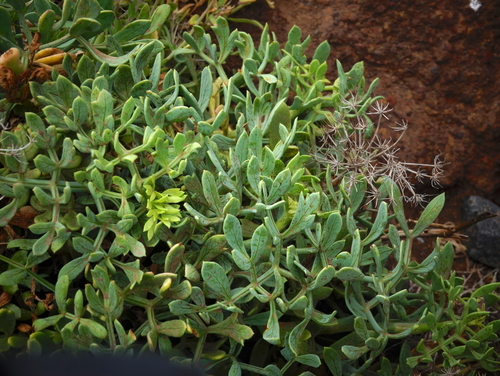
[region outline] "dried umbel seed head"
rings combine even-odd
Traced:
[[[409,163],[398,158],[397,153],[399,149],[398,144],[408,128],[408,122],[403,120],[394,124],[387,124],[388,128],[400,133],[397,139],[385,138],[381,136],[380,130],[384,122],[391,121],[387,115],[392,110],[389,105],[378,101],[373,104],[370,111],[365,114],[375,116],[373,132],[366,125],[366,119],[357,113],[359,99],[356,93],[350,93],[351,99],[344,99],[340,111],[328,118],[328,122],[324,124],[324,129],[319,150],[314,154],[317,160],[330,166],[338,181],[345,179],[347,189],[350,190],[356,183],[359,176],[364,176],[369,187],[369,195],[374,199],[378,198],[379,192],[377,185],[378,179],[384,176],[388,177],[396,183],[402,192],[405,200],[414,204],[421,204],[426,201],[425,196],[416,192],[413,182],[414,178],[421,183],[425,179],[429,179],[433,187],[439,187],[439,181],[443,174],[443,168],[446,163],[440,155],[435,158],[432,164]]]
[[[16,75],[21,74],[25,69],[25,68],[21,60],[21,54],[18,48],[12,48],[0,55],[0,67],[8,68]]]

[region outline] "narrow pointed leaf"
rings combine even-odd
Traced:
[[[445,197],[444,193],[443,193],[436,197],[428,204],[415,226],[411,232],[411,236],[414,238],[420,235],[429,225],[433,223],[436,218],[437,218],[443,207],[445,202]]]

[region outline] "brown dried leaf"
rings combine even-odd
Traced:
[[[49,311],[53,309],[54,305],[53,303],[55,299],[55,295],[52,293],[47,293],[45,299],[41,300],[39,300],[43,303],[46,310]]]
[[[29,70],[30,74],[27,81],[35,81],[39,83],[42,83],[46,81],[50,78],[50,75],[48,70],[44,68],[34,68],[32,67],[30,71]]]
[[[17,328],[20,332],[25,333],[30,333],[34,332],[34,330],[32,326],[24,323],[19,325],[18,326]]]
[[[1,66],[0,67],[0,88],[5,91],[8,92],[15,86],[15,75],[13,71],[9,68]]]
[[[12,295],[5,291],[0,295],[0,307],[1,307],[7,304],[11,301],[11,299]]]
[[[33,295],[36,296],[36,282],[34,278],[32,278],[30,284],[30,289]]]
[[[26,83],[26,78],[30,71],[23,71],[20,75],[16,77],[14,73],[11,69],[6,67],[0,66],[0,87],[6,94],[6,98],[8,102],[13,103],[17,103],[22,102],[28,98],[29,94],[29,87],[23,83]]]
[[[34,58],[36,52],[39,48],[41,44],[39,41],[40,39],[40,33],[38,32],[36,32],[29,47],[30,57],[29,55],[30,61],[31,62],[32,62]]]
[[[9,241],[14,239],[18,239],[19,237],[12,227],[11,226],[7,224],[5,227],[1,228],[0,229],[0,241],[1,243],[5,243]]]
[[[36,307],[37,304],[35,300],[37,299],[36,296],[37,295],[29,295],[24,301],[25,304],[30,307]]]
[[[41,213],[35,210],[32,206],[27,205],[20,208],[18,210],[14,216],[9,223],[11,225],[20,227],[26,229],[34,223],[34,218]]]

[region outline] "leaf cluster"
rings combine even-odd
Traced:
[[[336,184],[331,166],[313,158],[325,119],[342,110],[353,90],[362,94],[355,116],[369,121],[369,108],[381,98],[372,96],[377,80],[366,89],[361,62],[346,73],[338,63],[339,79],[332,84],[327,78],[328,43],[319,44],[310,60],[305,55],[310,39],[303,39],[299,28],[293,27],[282,50],[264,27],[258,47],[247,33],[229,29],[226,18],[217,18],[210,32],[197,25],[183,33],[183,41],[174,45],[169,29],[176,21],[171,3],[155,7],[143,4],[140,22],[133,21],[116,33],[114,21],[106,22],[112,3],[78,0],[88,5],[80,9],[66,0],[45,44],[57,41],[71,53],[86,49],[77,59],[63,57],[63,73],[53,68],[47,81],[28,83],[32,99],[20,125],[2,132],[0,160],[0,194],[4,196],[0,210],[0,225],[6,227],[25,206],[37,211],[24,236],[16,234],[0,257],[0,285],[3,291],[0,312],[0,351],[36,355],[58,351],[127,354],[158,352],[180,362],[197,364],[210,374],[311,375],[320,370],[336,375],[409,375],[412,368],[427,372],[437,358],[443,368],[460,367],[467,373],[473,360],[487,370],[498,369],[499,357],[491,343],[496,340],[500,322],[490,320],[488,310],[498,306],[497,284],[487,285],[468,296],[462,292],[463,281],[452,272],[453,248],[449,243],[443,247],[439,244],[421,264],[411,260],[413,243],[437,217],[445,202],[442,194],[431,201],[411,230],[406,222],[399,186],[386,175],[375,182],[362,174]],[[411,351],[410,339],[429,332],[432,340],[423,340]],[[55,27],[63,18],[61,29],[73,19],[69,33],[60,37]],[[225,64],[230,57],[240,62],[240,68],[231,72]],[[392,343],[402,344],[399,356],[391,356],[388,351]],[[130,2],[124,17],[138,11]],[[21,15],[26,9],[9,2]]]

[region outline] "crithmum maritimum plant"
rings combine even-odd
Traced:
[[[339,79],[332,84],[326,77],[329,45],[322,42],[308,59],[305,54],[310,38],[303,39],[299,28],[293,28],[283,49],[264,29],[258,46],[247,33],[229,29],[226,19],[218,18],[209,33],[197,26],[186,32],[180,45],[173,45],[167,29],[175,19],[170,4],[123,3],[123,12],[139,12],[141,21],[127,27],[127,38],[109,15],[110,2],[80,0],[75,8],[64,2],[61,12],[29,3],[13,13],[39,19],[32,25],[45,26],[41,15],[55,13],[49,32],[66,52],[85,51],[74,63],[69,57],[62,61],[63,74],[55,68],[47,82],[30,82],[31,108],[24,113],[18,126],[3,131],[1,148],[31,144],[16,155],[0,155],[0,193],[6,197],[0,210],[0,224],[5,227],[23,205],[32,207],[37,213],[25,236],[19,231],[0,256],[0,283],[5,303],[0,309],[0,348],[4,353],[35,357],[56,351],[125,354],[159,353],[179,362],[195,364],[211,374],[311,375],[314,371],[342,375],[360,374],[403,375],[459,367],[468,374],[477,366],[493,371],[500,361],[493,345],[500,323],[489,318],[488,308],[498,305],[497,283],[484,286],[469,294],[462,293],[463,280],[452,273],[453,247],[437,245],[423,262],[411,261],[413,242],[437,217],[444,204],[444,194],[432,199],[412,229],[405,219],[400,186],[382,169],[375,178],[357,162],[350,170],[341,157],[337,168],[326,154],[327,164],[316,156],[333,152],[315,144],[319,129],[327,120],[339,130],[331,135],[341,153],[350,158],[347,146],[369,145],[378,125],[368,121],[379,98],[373,96],[377,81],[365,87],[362,63],[347,72],[338,64]],[[226,58],[233,55],[241,59],[241,68],[231,73],[225,67]],[[430,332],[432,346],[423,338],[413,350],[408,340]],[[376,148],[384,142],[374,139],[366,157],[375,164]],[[391,356],[387,350],[394,343],[402,344],[399,356]],[[412,293],[405,287],[411,282],[422,290]],[[343,179],[336,185],[335,178],[344,173]]]

